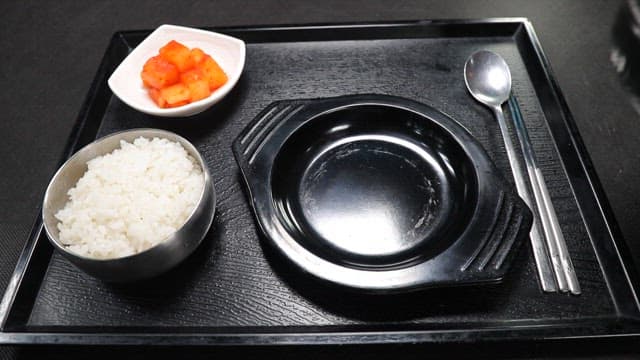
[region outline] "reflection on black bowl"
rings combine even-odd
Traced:
[[[505,274],[515,251],[530,228],[531,216],[527,208],[501,178],[483,148],[465,129],[452,119],[430,107],[407,99],[381,95],[356,95],[327,99],[276,102],[266,109],[234,141],[234,152],[249,190],[253,208],[262,231],[277,250],[304,271],[329,282],[359,291],[382,293],[405,291],[422,288],[499,282]]]

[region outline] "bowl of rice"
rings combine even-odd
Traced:
[[[203,240],[211,225],[215,212],[216,198],[209,172],[199,152],[189,141],[174,133],[156,129],[135,129],[116,133],[94,141],[77,152],[63,164],[50,181],[44,197],[42,213],[45,232],[53,246],[80,269],[97,278],[111,282],[129,282],[154,277],[174,267],[188,257]]]

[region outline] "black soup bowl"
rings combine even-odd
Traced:
[[[256,219],[267,239],[283,254],[303,270],[331,283],[366,292],[396,292],[429,287],[489,283],[501,281],[519,244],[530,228],[531,216],[526,207],[501,177],[480,144],[457,122],[429,106],[406,99],[383,95],[355,95],[335,98],[276,102],[265,109],[234,141],[234,152],[247,185]]]

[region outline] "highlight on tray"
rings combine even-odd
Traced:
[[[243,40],[219,33],[174,25],[162,25],[153,32],[132,51],[115,70],[107,82],[115,95],[134,109],[151,115],[169,117],[182,117],[194,115],[206,110],[226,96],[239,80],[244,67],[246,49]]]
[[[52,244],[77,266],[96,277],[111,281],[128,281],[152,277],[169,269],[186,258],[201,242],[211,224],[215,207],[215,195],[209,174],[199,153],[188,141],[175,134],[161,130],[137,129],[116,133],[91,143],[72,156],[55,174],[46,191],[43,207],[43,218],[46,232]]]

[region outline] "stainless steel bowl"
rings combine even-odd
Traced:
[[[45,194],[42,211],[44,227],[50,241],[56,249],[80,269],[97,278],[112,282],[130,282],[156,276],[172,268],[189,256],[199,245],[210,228],[214,215],[216,203],[215,191],[207,168],[200,154],[190,142],[178,135],[167,131],[155,129],[134,129],[113,134],[97,140],[81,149],[65,162],[56,173],[49,184]],[[137,254],[121,258],[101,260],[80,256],[69,251],[59,241],[58,221],[54,216],[68,201],[67,191],[74,186],[87,169],[87,162],[94,158],[111,152],[120,146],[121,139],[130,142],[141,136],[148,138],[159,137],[180,143],[190,155],[194,157],[202,169],[204,177],[204,187],[197,205],[183,226],[165,240],[151,248]]]

